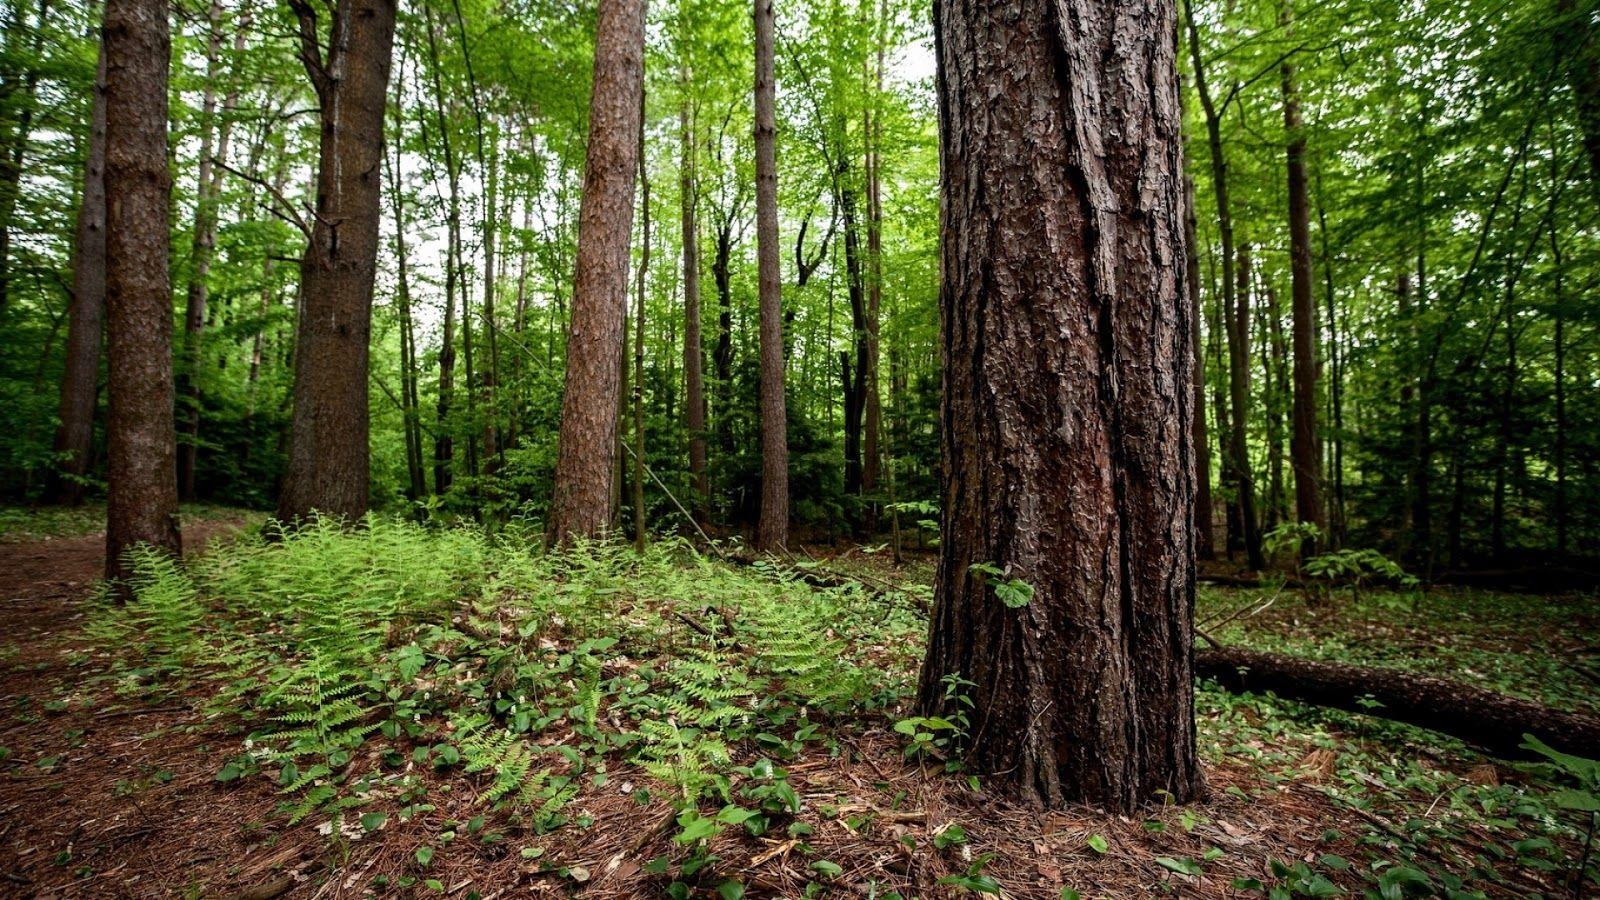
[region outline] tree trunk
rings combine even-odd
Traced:
[[[1206,127],[1213,187],[1218,211],[1218,229],[1220,241],[1222,303],[1229,357],[1229,403],[1231,407],[1230,435],[1224,455],[1224,484],[1232,488],[1231,520],[1229,554],[1243,548],[1251,568],[1264,568],[1254,500],[1254,486],[1248,456],[1247,430],[1248,416],[1248,303],[1245,299],[1243,315],[1238,312],[1234,284],[1234,261],[1235,247],[1226,156],[1221,131],[1222,114],[1210,90],[1192,0],[1185,0],[1184,9],[1196,89],[1203,110]]]
[[[1195,675],[1213,679],[1230,691],[1274,692],[1282,698],[1400,721],[1454,736],[1498,756],[1517,758],[1529,756],[1520,746],[1524,735],[1530,733],[1559,750],[1589,756],[1600,743],[1600,718],[1556,710],[1534,702],[1431,676],[1390,669],[1302,659],[1296,657],[1229,647],[1199,651],[1195,658]]]
[[[943,496],[936,604],[918,704],[925,713],[970,715],[968,764],[1026,801],[1054,806],[1081,801],[1124,812],[1161,797],[1186,803],[1203,789],[1195,752],[1191,631],[1194,582],[1192,512],[1194,472],[1189,304],[1185,296],[1181,139],[1171,3],[1166,0],[1074,1],[1006,8],[941,0],[935,5],[942,145]],[[1031,602],[1013,609],[973,567],[984,563],[1032,586]],[[947,682],[975,701],[969,711],[947,700]]]
[[[207,15],[206,77],[203,84],[200,117],[200,141],[196,185],[196,202],[190,252],[190,269],[186,295],[183,343],[183,365],[180,370],[178,393],[183,422],[177,460],[180,499],[191,501],[196,498],[196,472],[202,401],[200,382],[202,333],[207,321],[208,279],[217,234],[217,198],[221,185],[213,170],[214,139],[218,129],[216,118],[216,92],[222,47],[222,27],[223,9],[219,0],[211,0]]]
[[[548,537],[552,545],[602,534],[610,523],[611,499],[617,476],[618,411],[629,258],[643,88],[646,0],[601,0],[596,35],[595,65],[585,177],[580,209],[578,252],[558,453]]]
[[[292,523],[317,512],[353,522],[366,515],[369,503],[369,421],[368,366],[371,313],[379,234],[381,172],[386,101],[396,17],[395,0],[338,0],[325,58],[317,36],[316,11],[306,0],[289,0],[299,19],[302,61],[318,97],[321,125],[315,223],[301,265],[301,299],[296,336],[294,398],[288,469],[277,512],[279,520]]]
[[[756,547],[768,551],[782,551],[787,546],[789,513],[787,427],[784,378],[785,364],[782,331],[782,309],[777,197],[775,63],[774,59],[775,19],[773,0],[755,0],[755,116],[757,243],[760,334],[760,393],[762,468],[761,502]]]
[[[1196,558],[1206,560],[1215,559],[1208,431],[1206,426],[1205,365],[1201,332],[1202,308],[1199,274],[1199,264],[1193,179],[1184,178],[1184,236],[1187,253],[1185,287],[1189,309],[1191,333],[1190,337],[1194,395],[1192,400],[1194,415],[1192,440],[1195,450],[1196,487],[1194,513]]]
[[[862,476],[862,493],[867,499],[865,511],[865,529],[868,535],[876,534],[878,519],[878,482],[882,466],[880,446],[882,426],[881,394],[879,388],[881,308],[883,282],[882,241],[881,155],[882,129],[878,107],[884,88],[887,36],[887,0],[880,0],[874,89],[864,125],[867,220],[867,301],[865,338]]]
[[[405,237],[408,221],[404,206],[405,190],[399,174],[401,149],[404,145],[403,125],[405,116],[399,114],[403,76],[396,79],[395,126],[394,138],[390,144],[395,152],[393,156],[385,155],[395,227],[394,237],[397,274],[396,302],[400,333],[399,338],[401,354],[401,403],[408,475],[407,499],[414,503],[423,499],[427,493],[423,443],[420,422],[420,403],[408,252]]]
[[[108,504],[106,574],[113,580],[127,576],[124,553],[142,542],[174,556],[181,552],[175,460],[175,431],[171,348],[172,328],[168,230],[171,176],[167,161],[168,79],[171,44],[166,0],[106,0],[103,35],[106,70],[106,308],[108,339]]]
[[[1313,297],[1307,174],[1305,162],[1306,142],[1301,120],[1300,103],[1294,66],[1286,60],[1280,68],[1287,147],[1286,157],[1291,278],[1291,307],[1293,322],[1293,428],[1291,436],[1291,460],[1294,473],[1297,519],[1327,530],[1321,489],[1322,471],[1322,450],[1318,427],[1320,366],[1317,354],[1316,306]],[[1288,0],[1284,0],[1279,19],[1286,30],[1292,28],[1292,9]],[[1307,542],[1301,553],[1314,553],[1318,542]]]
[[[853,367],[847,359],[843,364],[844,451],[844,489],[847,496],[860,499],[863,483],[862,437],[866,387],[865,379],[869,349],[868,322],[857,210],[857,195],[846,166],[841,164],[834,175],[844,228],[843,241],[846,264],[846,291],[851,310],[851,337],[855,358]]]
[[[91,464],[94,419],[105,317],[106,269],[106,203],[104,173],[106,156],[105,59],[102,45],[93,92],[89,144],[75,228],[72,264],[73,274],[65,365],[61,386],[57,429],[53,446],[57,461],[46,496],[51,502],[77,506],[84,500],[85,480]]]
[[[717,389],[717,428],[721,452],[725,459],[733,455],[735,446],[732,409],[733,390],[732,379],[733,346],[732,335],[731,256],[733,248],[732,214],[718,226],[715,252],[712,269],[718,296],[718,332],[712,355]]]
[[[694,119],[689,102],[686,96],[679,111],[680,137],[680,189],[682,248],[682,270],[685,310],[683,357],[685,393],[685,423],[689,441],[688,451],[692,493],[691,508],[698,524],[704,525],[708,519],[710,489],[707,471],[706,412],[703,371],[702,323],[697,213],[698,189],[695,161]],[[687,92],[690,81],[690,71],[685,63],[680,70],[680,87]]]
[[[635,338],[633,353],[632,416],[633,420],[632,499],[634,518],[634,542],[636,551],[643,554],[647,541],[647,529],[644,482],[645,476],[645,433],[644,390],[647,282],[651,248],[651,221],[650,192],[644,130],[645,96],[641,89],[638,159],[640,186],[641,248],[636,280]]]

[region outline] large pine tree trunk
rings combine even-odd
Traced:
[[[775,49],[775,14],[772,0],[755,0],[755,118],[757,241],[760,336],[760,406],[762,462],[762,489],[756,548],[763,550],[783,550],[787,544],[789,515],[787,425],[784,378],[785,366],[783,345],[780,258],[777,203]]]
[[[316,195],[316,217],[301,265],[301,304],[296,334],[294,400],[288,470],[276,514],[288,523],[318,512],[352,521],[364,517],[369,505],[369,424],[368,357],[379,228],[384,119],[396,17],[396,0],[339,0],[331,27],[326,60],[318,43],[315,11],[306,0],[290,0],[299,18],[302,60],[317,94],[322,123]]]
[[[181,551],[178,521],[171,345],[172,333],[168,229],[171,176],[167,162],[168,71],[171,45],[166,0],[108,0],[105,7],[104,48],[106,67],[106,300],[109,364],[107,578],[124,577],[124,552],[143,542],[175,555]]]
[[[102,46],[93,94],[89,143],[74,236],[72,293],[68,313],[68,335],[58,411],[59,420],[53,447],[59,466],[52,474],[47,496],[50,501],[71,505],[82,503],[85,491],[84,480],[91,463],[94,418],[105,315],[106,269],[106,203],[104,173],[106,152],[105,63]]]
[[[956,674],[970,682],[969,764],[1025,800],[1054,806],[1080,801],[1125,811],[1162,796],[1184,803],[1201,791],[1192,712],[1193,472],[1190,304],[1186,300],[1180,121],[1171,0],[1075,1],[1006,7],[941,0],[936,6],[942,148],[943,493],[940,554],[930,649],[921,675],[920,706],[926,713],[957,711],[945,699],[945,679]],[[1012,609],[972,566],[990,564],[1033,586],[1031,603]]]
[[[554,492],[550,514],[549,540],[560,544],[574,537],[599,535],[609,527],[617,476],[618,428],[629,255],[641,121],[646,0],[601,0],[596,36],[595,66],[584,187],[580,207],[578,253]]]

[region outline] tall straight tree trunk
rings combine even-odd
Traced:
[[[638,163],[640,184],[641,248],[636,281],[635,338],[633,352],[632,414],[633,440],[632,502],[634,515],[634,549],[643,554],[647,540],[644,480],[645,476],[645,439],[644,384],[647,281],[650,262],[651,232],[650,186],[645,148],[644,116],[645,94],[640,90],[641,126],[639,133]]]
[[[1206,127],[1212,181],[1218,213],[1221,266],[1222,307],[1225,320],[1229,358],[1229,392],[1231,411],[1228,440],[1224,455],[1224,484],[1232,489],[1233,499],[1230,513],[1229,556],[1237,549],[1244,549],[1251,568],[1264,568],[1247,439],[1249,410],[1248,395],[1248,300],[1242,317],[1238,314],[1234,270],[1235,240],[1229,188],[1229,174],[1221,128],[1223,109],[1218,107],[1209,86],[1193,0],[1184,0],[1184,13],[1197,94],[1201,102]]]
[[[300,22],[300,55],[318,98],[321,124],[315,222],[301,265],[301,301],[296,332],[294,402],[288,470],[276,514],[285,522],[301,520],[316,512],[353,522],[366,514],[369,503],[369,416],[368,367],[372,301],[378,249],[385,108],[396,19],[396,0],[337,0],[325,55],[319,42],[315,8],[305,0],[289,0]]]
[[[680,192],[682,247],[682,271],[685,311],[683,358],[685,393],[685,423],[689,441],[688,451],[692,493],[691,507],[698,523],[704,525],[708,518],[710,488],[707,470],[706,411],[703,370],[701,291],[697,214],[698,190],[695,161],[694,117],[689,100],[686,95],[679,110],[680,140]],[[687,92],[690,81],[690,71],[685,63],[680,69],[680,88]]]
[[[438,356],[439,384],[436,405],[436,428],[434,460],[435,494],[444,495],[452,485],[455,475],[455,445],[452,418],[455,403],[456,335],[456,295],[460,289],[461,253],[460,167],[456,158],[444,104],[446,96],[442,79],[437,33],[430,6],[424,4],[426,41],[429,55],[429,68],[434,89],[434,114],[441,154],[444,163],[448,194],[446,203],[447,229],[444,269],[445,279],[445,298],[440,351]],[[470,330],[470,321],[462,321],[462,330]]]
[[[214,174],[213,154],[218,126],[216,120],[216,88],[220,75],[223,9],[220,0],[211,0],[207,15],[206,75],[202,91],[200,118],[200,142],[196,184],[196,202],[190,252],[190,269],[186,295],[183,343],[183,360],[178,389],[182,423],[177,465],[180,499],[193,501],[196,495],[196,472],[202,401],[200,382],[202,334],[207,321],[208,279],[216,239],[217,219],[216,203],[221,184]]]
[[[617,479],[617,443],[622,351],[624,338],[629,255],[642,109],[646,0],[601,0],[596,35],[595,63],[584,187],[580,204],[578,252],[553,499],[550,512],[549,539],[554,545],[603,533],[610,524],[612,495]]]
[[[1189,310],[1191,330],[1190,336],[1194,394],[1192,402],[1194,411],[1193,434],[1196,462],[1196,487],[1194,513],[1196,557],[1205,560],[1214,559],[1212,496],[1210,484],[1210,454],[1206,422],[1205,369],[1201,329],[1202,313],[1198,245],[1196,237],[1195,187],[1192,179],[1184,178],[1184,236],[1187,253],[1185,287]]]
[[[1285,61],[1280,67],[1284,122],[1287,136],[1286,160],[1290,251],[1293,364],[1293,386],[1291,460],[1294,473],[1297,518],[1325,530],[1327,525],[1322,499],[1322,449],[1319,433],[1319,397],[1320,364],[1318,358],[1316,309],[1313,294],[1306,153],[1306,140],[1302,126],[1299,95],[1293,63]],[[1290,0],[1284,0],[1279,19],[1286,30],[1292,28],[1293,16]],[[1308,541],[1302,553],[1314,553],[1317,543]]]
[[[785,372],[777,198],[775,60],[775,14],[773,0],[755,0],[755,116],[757,245],[760,336],[760,405],[762,464],[762,488],[756,547],[761,550],[782,551],[787,545],[789,512],[787,426],[784,377]]]
[[[733,247],[733,226],[731,216],[718,225],[712,270],[718,297],[718,329],[712,355],[717,392],[717,428],[720,447],[724,460],[734,454],[735,440],[732,428],[732,401],[733,397],[732,370],[734,347],[732,342],[733,312],[731,281],[731,258]]]
[[[1331,437],[1325,441],[1329,451],[1327,484],[1332,488],[1332,498],[1328,510],[1328,539],[1330,550],[1343,546],[1347,529],[1345,501],[1343,388],[1345,355],[1340,334],[1334,276],[1334,258],[1331,244],[1321,170],[1319,169],[1317,180],[1318,233],[1321,250],[1330,368],[1328,407],[1332,429]]]
[[[404,187],[399,175],[401,149],[404,145],[403,125],[404,119],[401,109],[402,78],[397,77],[393,139],[390,143],[395,151],[394,156],[385,154],[395,228],[394,236],[397,273],[396,301],[400,330],[401,370],[401,401],[408,476],[407,498],[414,503],[423,499],[427,493],[423,443],[420,422],[420,404],[408,253],[405,237],[408,222],[404,207]]]
[[[1558,553],[1564,558],[1569,550],[1569,521],[1567,487],[1567,405],[1566,364],[1567,342],[1565,330],[1566,317],[1563,279],[1563,253],[1557,225],[1552,221],[1549,232],[1553,263],[1554,361],[1554,395],[1555,409],[1554,458],[1555,490],[1553,516],[1556,532]]]
[[[1285,400],[1289,392],[1287,384],[1287,349],[1283,333],[1283,319],[1274,287],[1263,279],[1260,292],[1262,301],[1256,308],[1261,345],[1260,356],[1263,375],[1263,401],[1268,459],[1268,485],[1264,510],[1261,514],[1262,530],[1267,531],[1283,523],[1289,516],[1284,474],[1284,428]],[[1249,272],[1249,265],[1242,247],[1239,272],[1243,275]],[[1241,283],[1241,296],[1250,290]]]
[[[867,276],[866,349],[864,373],[863,448],[862,493],[868,498],[865,523],[868,535],[876,533],[878,505],[875,499],[882,465],[880,447],[882,427],[881,394],[879,388],[881,316],[883,280],[882,247],[881,147],[882,132],[880,103],[884,90],[888,13],[887,0],[880,0],[877,27],[877,48],[874,76],[875,82],[864,125],[867,220]]]
[[[102,44],[93,92],[89,141],[76,224],[72,260],[73,275],[66,349],[66,363],[61,384],[57,426],[53,447],[57,462],[46,496],[50,501],[67,505],[81,504],[92,455],[93,427],[105,316],[106,270],[106,203],[104,173],[106,154],[105,50]]]
[[[1237,284],[1233,293],[1234,308],[1228,318],[1227,334],[1230,363],[1230,394],[1233,467],[1238,498],[1240,522],[1248,563],[1253,570],[1265,568],[1255,500],[1254,477],[1249,454],[1247,425],[1251,409],[1250,400],[1249,340],[1251,316],[1249,287],[1250,283],[1249,246],[1247,242],[1238,248]]]
[[[860,499],[863,485],[862,439],[866,386],[866,373],[869,350],[868,322],[856,190],[851,183],[847,166],[841,163],[835,177],[843,223],[843,241],[846,264],[846,291],[851,310],[851,342],[854,349],[854,366],[846,354],[842,354],[844,425],[844,487],[846,495]]]
[[[1192,670],[1194,448],[1190,306],[1186,298],[1180,118],[1171,0],[1076,0],[1009,7],[938,0],[935,13],[942,141],[942,447],[944,468],[935,610],[919,696],[923,712],[950,714],[946,679],[958,675],[972,701],[966,764],[1024,801],[1055,807],[1078,801],[1125,812],[1159,797],[1186,803],[1203,787],[1196,756]],[[997,588],[1013,579],[1033,588],[1025,604]]]
[[[171,176],[167,161],[168,79],[171,44],[166,0],[107,0],[104,13],[106,141],[106,309],[108,338],[108,503],[106,541],[106,577],[119,580],[127,575],[124,553],[140,543],[174,555],[180,554],[171,346],[172,332],[168,230]]]

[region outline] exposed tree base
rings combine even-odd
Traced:
[[[1560,751],[1591,757],[1600,751],[1600,718],[1552,709],[1542,704],[1435,677],[1390,669],[1308,660],[1285,655],[1232,648],[1202,650],[1195,654],[1196,676],[1212,678],[1229,691],[1269,691],[1287,699],[1387,718],[1454,736],[1495,756],[1524,759],[1530,755],[1521,746],[1524,734],[1532,734]]]

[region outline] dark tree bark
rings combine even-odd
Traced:
[[[879,506],[876,498],[882,465],[880,444],[882,428],[881,397],[879,387],[881,318],[883,278],[882,259],[882,236],[881,159],[882,129],[877,103],[884,90],[887,11],[886,0],[880,0],[878,12],[877,50],[875,68],[875,90],[867,107],[864,125],[867,220],[867,299],[863,380],[863,412],[862,493],[868,500],[865,511],[865,532],[870,535],[877,532]]]
[[[1317,354],[1316,306],[1313,295],[1307,171],[1305,162],[1306,146],[1294,66],[1286,60],[1280,67],[1284,122],[1287,136],[1286,159],[1290,249],[1293,362],[1293,390],[1291,448],[1298,520],[1327,529],[1322,499],[1322,449],[1318,428],[1320,365]],[[1292,27],[1292,6],[1285,0],[1279,22],[1287,29]],[[1309,542],[1302,552],[1315,552],[1315,545]]]
[[[686,97],[679,110],[680,140],[680,187],[682,250],[682,270],[685,310],[683,357],[685,393],[685,424],[689,440],[688,452],[692,491],[691,508],[698,523],[704,525],[708,519],[710,488],[707,470],[706,415],[703,364],[700,258],[698,239],[698,181],[696,175],[693,111]],[[680,86],[686,90],[690,82],[690,73],[686,63],[680,70]]]
[[[106,0],[103,38],[106,69],[106,306],[109,362],[107,578],[125,577],[124,552],[141,543],[174,555],[181,553],[175,459],[174,388],[171,350],[172,328],[168,230],[171,177],[167,161],[168,77],[171,43],[166,0]]]
[[[1258,516],[1255,502],[1254,477],[1249,456],[1248,439],[1248,422],[1250,414],[1250,386],[1249,343],[1251,315],[1250,302],[1250,246],[1246,243],[1238,247],[1237,283],[1233,292],[1233,306],[1231,312],[1225,311],[1230,371],[1231,444],[1230,451],[1233,461],[1234,485],[1237,493],[1240,533],[1250,568],[1259,570],[1265,567]]]
[[[1080,801],[1125,811],[1161,796],[1185,803],[1203,789],[1195,752],[1191,630],[1194,581],[1192,511],[1194,477],[1190,307],[1186,297],[1180,117],[1171,0],[1011,5],[939,0],[935,12],[942,142],[942,447],[944,463],[940,556],[930,646],[921,676],[920,709],[948,713],[944,679],[955,674],[972,683],[968,764],[1026,801],[1054,806]],[[1010,609],[971,567],[992,564],[1034,587],[1031,603]]]
[[[48,501],[69,505],[81,504],[85,493],[84,481],[91,464],[94,419],[105,317],[106,269],[106,203],[104,173],[106,153],[105,63],[102,45],[94,89],[88,150],[75,228],[72,291],[69,309],[65,368],[62,379],[58,412],[59,421],[53,446],[58,461],[46,493]]]
[[[288,523],[318,512],[352,521],[364,517],[369,505],[369,446],[368,355],[379,226],[384,120],[396,17],[396,0],[337,0],[325,59],[318,41],[315,9],[305,0],[289,0],[300,21],[300,56],[318,97],[322,124],[314,226],[301,266],[302,295],[296,341],[294,399],[288,471],[276,514]]]
[[[618,426],[629,256],[642,105],[646,0],[601,0],[596,36],[595,67],[584,187],[580,207],[578,252],[557,463],[548,537],[553,544],[601,534],[610,526],[613,493],[617,480]]]
[[[1520,747],[1525,733],[1531,733],[1559,750],[1584,756],[1600,745],[1600,718],[1555,710],[1538,703],[1431,676],[1390,669],[1302,659],[1284,655],[1229,647],[1198,652],[1195,661],[1196,676],[1211,678],[1230,691],[1271,692],[1288,699],[1406,722],[1456,737],[1498,756],[1520,758],[1528,755]]]
[[[773,0],[755,0],[755,116],[757,243],[760,337],[760,394],[762,465],[762,488],[756,548],[782,551],[787,546],[789,513],[787,427],[784,377],[785,373],[777,199],[775,63],[774,59],[775,19]]]
[[[857,193],[850,181],[850,174],[841,154],[841,162],[835,172],[835,182],[843,227],[843,243],[846,266],[846,291],[851,313],[851,340],[854,350],[854,366],[846,354],[841,354],[844,421],[844,490],[847,495],[859,498],[863,488],[863,429],[867,384],[866,380],[870,349],[869,344],[868,315],[861,246]]]

